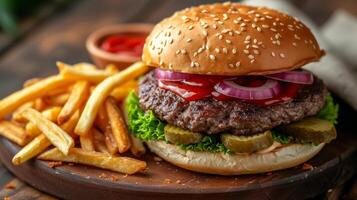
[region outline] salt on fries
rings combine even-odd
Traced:
[[[133,174],[142,171],[147,168],[146,162],[127,157],[115,157],[109,156],[103,153],[97,152],[89,152],[78,148],[74,148],[70,149],[69,154],[66,156],[60,151],[56,148],[54,148],[40,155],[38,158],[42,160],[61,161],[66,162],[70,162],[88,165],[110,170],[122,173],[129,174]]]
[[[87,133],[92,127],[99,108],[110,94],[114,88],[147,72],[149,68],[141,62],[137,62],[132,65],[124,70],[113,75],[109,77],[103,81],[96,87],[86,103],[85,107],[78,123],[74,132],[79,135],[83,135]]]
[[[149,68],[142,63],[136,63],[124,71],[119,72],[115,66],[109,65],[102,69],[97,69],[94,65],[86,63],[79,63],[72,66],[59,62],[57,62],[61,74],[44,78],[34,78],[25,82],[22,89],[1,100],[0,105],[0,135],[23,147],[12,159],[13,165],[19,165],[33,158],[38,157],[44,160],[70,162],[84,164],[123,173],[131,174],[143,171],[146,167],[146,162],[131,158],[118,156],[118,153],[125,153],[130,149],[133,155],[139,156],[145,153],[146,149],[142,142],[128,133],[124,117],[118,105],[118,101],[122,101],[132,89],[138,87],[135,78],[145,73]],[[11,115],[12,113],[12,120],[1,120]],[[45,151],[52,147],[56,147],[51,150]]]
[[[57,88],[63,87],[65,85],[70,83],[70,81],[64,79],[60,76],[54,76],[47,78],[19,91],[14,93],[0,101],[0,119],[3,118],[12,112],[17,108],[25,103],[36,99],[37,98],[44,96],[48,91],[53,90]]]

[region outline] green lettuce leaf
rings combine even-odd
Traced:
[[[199,151],[217,152],[230,153],[232,152],[227,148],[220,142],[219,135],[205,135],[199,143],[184,145],[180,145],[182,149],[186,150]]]
[[[282,144],[287,144],[293,142],[293,137],[290,136],[285,134],[282,134],[275,130],[273,130],[271,131],[273,139],[273,140],[278,142]]]
[[[336,102],[335,104],[332,96],[329,92],[326,98],[326,101],[325,105],[322,109],[317,115],[318,118],[327,120],[331,122],[332,123],[337,124],[338,115],[339,107],[339,106]]]
[[[135,137],[145,141],[154,140],[164,140],[165,138],[164,133],[164,129],[165,123],[155,117],[154,113],[151,111],[144,112],[139,105],[139,100],[137,96],[133,90],[128,96],[126,100],[125,104],[128,114],[128,126],[129,130],[133,133]]]

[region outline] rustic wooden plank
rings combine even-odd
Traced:
[[[14,178],[5,185],[0,191],[0,199],[10,198],[12,200],[24,200],[35,199],[50,200],[54,200],[57,198],[51,197],[32,188],[18,179]]]

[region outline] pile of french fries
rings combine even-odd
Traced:
[[[119,105],[133,88],[134,90],[137,86],[136,78],[149,70],[142,62],[135,63],[123,71],[118,72],[115,66],[108,66],[104,69],[98,69],[93,65],[86,63],[80,63],[72,66],[58,61],[59,74],[45,78],[36,78],[26,81],[22,89],[6,97],[0,101],[0,134],[23,148],[13,157],[12,164],[19,165],[33,158],[37,158],[43,160],[69,162],[93,166],[127,174],[133,174],[145,170],[147,166],[146,162],[120,155],[130,150],[135,157],[144,154],[146,150],[144,144],[128,133],[125,121],[125,115],[121,110]]]

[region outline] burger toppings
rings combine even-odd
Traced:
[[[231,150],[232,152],[239,153],[251,153],[259,151],[269,147],[273,144],[273,140],[272,135],[270,131],[266,131],[263,133],[251,136],[237,136],[230,134],[221,134],[221,140],[224,146]]]
[[[266,76],[237,76],[239,77],[189,74],[155,69],[155,76],[158,80],[158,87],[169,90],[179,95],[187,101],[193,101],[203,99],[211,96],[217,100],[227,100],[238,99],[247,101],[250,103],[261,105],[268,105],[286,102],[292,100],[296,94],[299,85],[308,85],[313,83],[313,75],[307,71],[291,71],[268,75]]]
[[[209,135],[203,133],[193,132],[186,129],[182,129],[173,125],[170,125],[156,117],[151,110],[144,111],[140,106],[139,99],[133,91],[127,98],[125,103],[128,113],[128,124],[129,128],[136,137],[145,141],[153,141],[162,140],[178,145],[185,150],[213,152],[232,153],[241,153],[264,152],[265,149],[269,149],[273,142],[276,144],[303,143],[327,143],[336,137],[333,124],[336,120],[338,107],[333,101],[332,96],[327,96],[324,108],[313,118],[307,118],[289,125],[275,127],[272,130],[250,136],[238,136],[228,132],[222,132],[221,134]],[[312,119],[315,122],[308,122]]]
[[[108,52],[113,53],[120,55],[124,55],[134,57],[140,57],[142,54],[142,50],[145,42],[146,36],[142,35],[113,35],[104,39],[104,40],[101,45],[101,49],[102,49]]]

